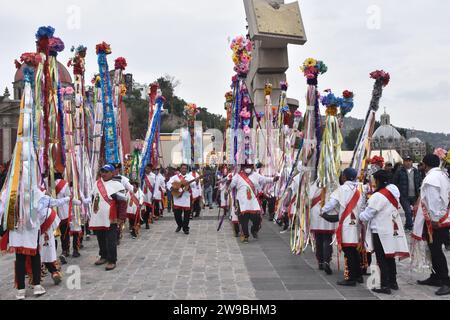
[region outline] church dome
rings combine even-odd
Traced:
[[[415,143],[422,143],[422,142],[419,138],[415,137],[411,138],[408,140],[408,143],[414,144]]]
[[[384,126],[380,126],[375,132],[373,136],[373,138],[382,138],[387,140],[390,139],[401,139],[402,137],[398,130],[393,127],[394,126],[386,125],[382,125]]]
[[[402,138],[401,134],[398,131],[398,130],[393,127],[390,122],[390,116],[385,112],[381,117],[381,126],[377,129],[373,135],[373,139],[377,140],[381,140],[382,139],[388,142],[392,142],[396,140],[401,140]]]
[[[57,62],[58,66],[59,74],[59,80],[60,80],[62,84],[72,84],[72,80],[71,76],[69,72],[65,66],[59,62]],[[22,65],[22,67],[16,71],[15,77],[14,78],[14,82],[18,82],[23,81],[24,77],[23,72],[24,67],[25,69],[25,65]]]

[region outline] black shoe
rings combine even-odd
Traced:
[[[277,218],[276,223],[281,227],[283,225],[282,221],[278,219]]]
[[[450,293],[450,286],[446,285],[442,286],[435,294],[438,296],[440,296],[449,295]]]
[[[244,237],[243,242],[243,243],[248,244],[249,242],[249,238],[248,237]]]
[[[72,257],[75,258],[79,258],[81,256],[79,252],[78,251],[74,251]]]
[[[175,232],[178,233],[183,229],[180,227],[178,227]]]
[[[67,263],[66,257],[63,255],[62,254],[59,258],[59,259],[61,263],[61,265],[66,265]]]
[[[258,233],[256,232],[252,232],[252,235],[254,239],[258,239]]]
[[[323,267],[326,274],[328,275],[332,275],[333,273],[332,269],[331,268],[329,263],[324,263]]]
[[[379,289],[372,289],[373,292],[383,294],[388,294],[388,295],[392,294],[391,289],[386,287],[382,287]]]
[[[356,286],[356,281],[352,280],[341,280],[343,281],[338,281],[337,284],[341,286],[349,286],[353,287]]]
[[[322,271],[324,270],[324,263],[319,263],[318,269]]]
[[[149,230],[150,228],[148,224],[146,226],[146,230]]]
[[[357,280],[358,283],[363,284],[364,282],[363,276],[360,276]]]
[[[395,290],[395,291],[399,290],[399,286],[398,286],[397,282],[393,282],[395,283],[390,284],[390,289]]]
[[[441,287],[442,285],[442,281],[438,279],[432,278],[431,277],[427,279],[422,281],[418,281],[416,282],[420,285],[424,285],[436,287]]]
[[[184,231],[185,236],[186,235],[189,235],[191,233],[188,231]]]

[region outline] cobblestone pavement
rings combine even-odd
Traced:
[[[252,300],[257,299],[280,300],[304,299],[337,300],[363,299],[367,300],[386,299],[439,299],[434,294],[435,288],[419,287],[414,284],[416,279],[424,279],[427,275],[409,275],[407,261],[398,265],[400,290],[391,296],[375,296],[363,285],[353,288],[343,288],[336,285],[336,281],[342,278],[342,272],[337,271],[331,276],[327,276],[317,268],[313,253],[308,249],[302,257],[291,255],[289,249],[289,234],[280,234],[278,226],[265,221],[259,240],[251,239],[250,243],[245,245],[232,236],[232,230],[229,223],[225,223],[221,231],[217,233],[217,209],[205,212],[202,218],[191,222],[191,233],[188,237],[182,233],[174,233],[176,227],[172,214],[166,213],[164,219],[153,224],[150,230],[142,230],[140,238],[133,240],[127,232],[118,250],[119,259],[116,270],[107,273],[103,267],[93,266],[97,258],[98,248],[96,238],[92,236],[90,241],[84,241],[85,248],[81,251],[82,257],[77,259],[69,258],[67,265],[63,266],[64,280],[59,286],[55,286],[49,276],[44,279],[43,284],[48,293],[38,299],[47,300],[200,300]],[[0,300],[15,299],[15,290],[13,286],[13,271],[14,255],[0,256]],[[68,268],[78,266],[81,271],[81,290],[70,290],[68,285],[73,274],[68,272]],[[27,293],[30,299],[35,299],[30,288]]]

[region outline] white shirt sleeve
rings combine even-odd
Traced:
[[[442,216],[442,212],[440,212],[441,203],[440,190],[438,187],[433,186],[426,184],[422,189],[423,197],[424,195],[425,204],[429,212],[432,221],[439,221],[439,220]]]
[[[378,213],[378,211],[372,208],[368,207],[359,215],[359,220],[363,221],[364,222],[368,222],[372,220]]]
[[[321,212],[323,213],[327,213],[333,211],[339,204],[338,200],[334,198],[331,198],[325,205],[322,209]]]

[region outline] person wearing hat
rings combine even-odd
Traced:
[[[415,204],[419,196],[420,192],[420,188],[422,181],[420,173],[417,169],[413,167],[413,161],[411,157],[407,155],[404,159],[403,167],[402,165],[395,174],[393,181],[400,191],[400,202],[403,209],[405,213],[406,219],[404,229],[411,232],[413,225],[412,208]]]
[[[108,164],[101,168],[100,172],[101,177],[94,185],[93,199],[94,197],[93,212],[90,222],[90,229],[96,232],[98,242],[100,251],[99,250],[100,259],[94,264],[98,266],[107,264],[105,270],[110,271],[116,269],[117,255],[118,227],[121,221],[119,215],[118,209],[119,203],[127,201],[125,188],[120,182],[113,180],[115,169],[113,165]]]
[[[236,203],[239,220],[242,228],[243,236],[242,240],[245,244],[249,242],[249,221],[251,220],[253,224],[251,230],[252,235],[256,240],[258,237],[258,231],[260,230],[262,218],[261,219],[262,208],[258,198],[258,190],[262,190],[263,186],[269,183],[273,183],[278,181],[280,177],[266,177],[254,172],[254,165],[247,163],[242,165],[242,169],[239,174],[236,174],[233,178],[230,185],[231,190],[236,189]]]
[[[422,184],[420,200],[417,210],[412,237],[417,240],[422,240],[427,241],[430,250],[433,270],[431,276],[427,279],[423,281],[418,281],[418,285],[425,285],[439,287],[441,288],[435,294],[441,296],[450,294],[450,281],[447,260],[442,248],[448,239],[449,235],[450,219],[449,215],[450,211],[449,201],[450,195],[450,180],[447,172],[440,168],[440,160],[438,156],[429,154],[422,160],[425,166],[426,176]]]
[[[338,223],[336,233],[336,237],[339,250],[344,251],[345,258],[347,262],[349,274],[347,279],[338,282],[337,285],[350,286],[356,286],[356,282],[363,283],[363,281],[360,264],[360,255],[357,249],[361,244],[360,233],[360,226],[358,216],[363,203],[363,198],[358,187],[357,176],[356,170],[352,168],[348,168],[344,170],[342,179],[343,183],[340,187],[331,194],[330,199],[321,210],[321,216],[330,223]]]
[[[398,290],[396,266],[395,258],[405,259],[410,256],[408,245],[401,218],[399,212],[400,204],[399,206],[400,193],[397,187],[391,183],[392,175],[388,172],[384,170],[380,170],[373,175],[376,182],[376,190],[372,195],[369,200],[366,208],[359,216],[360,221],[367,223],[366,241],[366,247],[369,252],[375,252],[378,266],[380,267],[381,277],[381,287],[372,290],[377,293],[391,294],[391,290]]]

